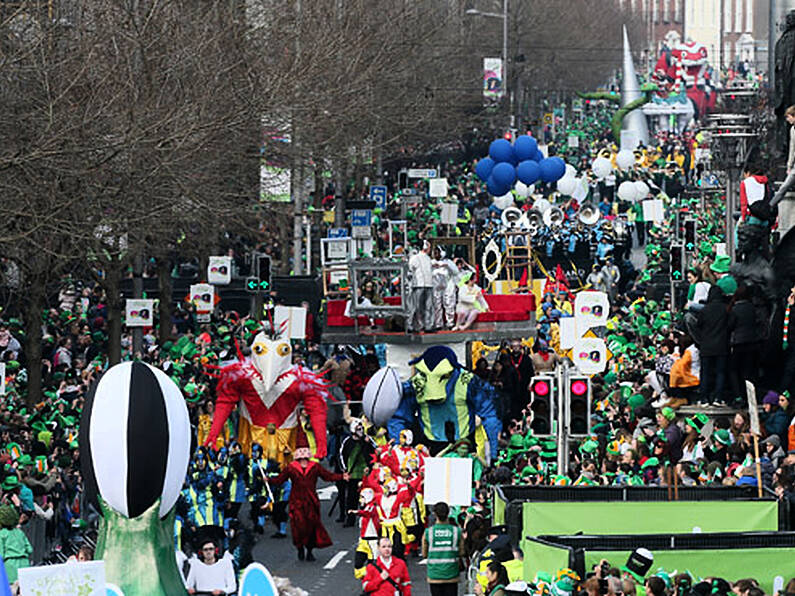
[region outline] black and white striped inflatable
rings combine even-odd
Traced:
[[[99,494],[112,509],[126,517],[133,518],[139,516],[161,498],[160,517],[164,517],[176,503],[186,475],[190,452],[190,424],[184,399],[178,386],[161,370],[140,362],[125,362],[112,367],[105,372],[89,394],[83,411],[80,432],[80,446],[83,475],[88,497]]]

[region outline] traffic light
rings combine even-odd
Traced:
[[[670,277],[673,282],[683,281],[685,271],[684,254],[683,245],[679,244],[672,244],[670,248]]]
[[[257,293],[259,290],[259,281],[257,277],[246,277],[245,287],[246,291],[250,293]]]
[[[553,421],[555,417],[554,394],[554,378],[545,376],[536,376],[531,379],[530,388],[530,406],[533,416],[531,425],[534,435],[538,436],[551,435],[553,431]]]
[[[685,250],[689,253],[695,252],[697,241],[697,220],[689,218],[684,221],[684,242]]]
[[[568,379],[569,397],[569,410],[570,414],[569,425],[569,433],[572,435],[587,435],[590,431],[590,379],[586,376],[573,376]]]
[[[260,291],[269,291],[271,284],[271,260],[270,256],[262,254],[257,254],[257,261],[258,289]]]

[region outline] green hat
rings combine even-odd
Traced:
[[[585,454],[592,454],[598,451],[599,443],[592,439],[587,439],[580,445],[579,449],[580,453]]]
[[[19,520],[19,514],[13,505],[2,505],[0,508],[0,527],[9,529],[15,527]],[[5,487],[5,481],[2,486]]]
[[[716,273],[728,273],[731,263],[731,258],[727,255],[717,255],[713,263],[710,267],[710,270]]]
[[[695,429],[696,431],[701,432],[704,427],[707,423],[709,419],[704,413],[698,413],[693,416],[685,420],[685,423]]]
[[[676,416],[676,411],[671,408],[667,406],[666,406],[662,408],[660,412],[664,418],[668,420],[668,421],[672,421]]]
[[[11,360],[6,363],[6,369],[9,373],[17,371],[20,367],[20,363],[15,360]]]
[[[14,489],[19,487],[19,481],[18,477],[14,474],[7,476],[2,483],[2,490],[7,492]]]
[[[30,455],[26,454],[23,454],[23,455],[19,457],[17,461],[18,467],[26,467],[32,465],[33,461]]]
[[[729,445],[731,442],[729,431],[725,429],[718,429],[713,433],[713,437],[715,441],[723,445]]]
[[[663,442],[667,442],[668,439],[667,436],[663,430],[658,430],[656,434],[658,441]]]
[[[167,341],[162,344],[161,349],[163,352],[171,350],[173,346],[173,342],[171,341]]]
[[[637,393],[630,396],[627,401],[627,405],[632,408],[633,411],[640,407],[642,407],[646,402],[645,398],[641,394]]]
[[[656,457],[650,457],[641,465],[641,469],[644,470],[651,467],[656,467],[660,465],[659,463],[659,459]]]
[[[610,386],[614,384],[617,380],[617,376],[615,372],[611,371],[604,375],[604,381],[607,386]]]
[[[531,475],[536,475],[539,473],[537,469],[532,466],[528,465],[522,469],[520,476],[522,478],[524,478]]]
[[[717,287],[721,289],[725,295],[730,296],[734,295],[737,289],[738,285],[735,279],[730,275],[728,275],[723,277],[716,282]]]

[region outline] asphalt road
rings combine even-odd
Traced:
[[[313,562],[299,561],[288,532],[288,537],[284,539],[269,538],[276,530],[269,522],[264,535],[260,536],[253,550],[253,558],[268,568],[272,575],[289,578],[293,586],[300,587],[311,595],[324,595],[345,596],[362,594],[361,582],[353,577],[353,559],[358,537],[358,528],[345,528],[335,521],[338,512],[337,508],[331,518],[328,514],[337,490],[334,486],[320,484],[321,508],[323,523],[332,538],[333,544],[328,548],[314,551],[317,560]],[[419,559],[409,557],[408,561],[409,571],[412,582],[412,595],[429,596],[430,592],[426,580],[425,567],[419,564]]]

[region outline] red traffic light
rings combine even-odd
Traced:
[[[532,390],[534,394],[543,397],[549,395],[550,391],[550,386],[548,381],[538,380],[533,383]]]
[[[571,393],[576,396],[581,396],[587,393],[588,386],[586,381],[578,379],[579,380],[574,380],[571,384]]]

